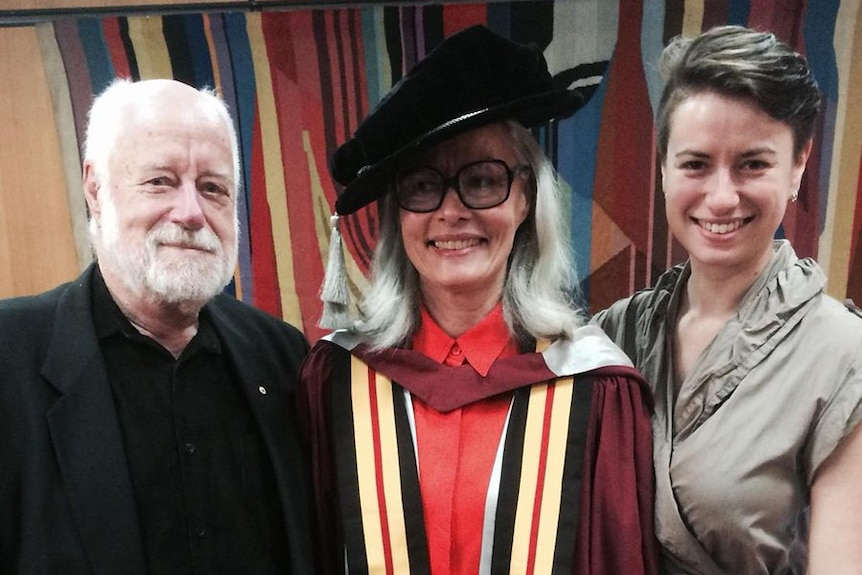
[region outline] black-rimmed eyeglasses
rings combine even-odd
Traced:
[[[429,166],[416,166],[399,170],[395,175],[393,181],[394,194],[398,205],[408,211],[422,213],[435,211],[441,206],[446,193],[450,187],[454,188],[462,203],[467,207],[473,209],[488,209],[499,205],[507,200],[515,177],[523,173],[529,173],[531,169],[528,165],[520,164],[510,168],[503,160],[493,159],[472,162],[460,167],[453,177],[447,178],[438,170]]]

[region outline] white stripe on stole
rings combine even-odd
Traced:
[[[510,402],[490,477],[486,500],[483,524],[483,535],[478,575],[491,575],[491,570],[494,534],[495,530],[495,521],[499,492],[502,470],[502,463],[506,437],[514,398]]]
[[[415,462],[417,473],[417,480],[420,475],[418,452],[417,436],[415,418],[412,401],[412,397],[410,393],[406,388],[401,388],[404,396],[407,417],[411,434],[411,437],[414,449]]]

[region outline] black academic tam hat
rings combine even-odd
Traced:
[[[571,115],[584,103],[585,97],[578,89],[555,86],[542,53],[537,47],[519,44],[502,37],[483,26],[473,26],[448,37],[407,73],[372,110],[350,139],[337,149],[331,160],[331,172],[336,181],[345,186],[335,203],[336,214],[349,215],[386,194],[393,170],[408,156],[456,135],[497,121],[513,119],[528,127]]]

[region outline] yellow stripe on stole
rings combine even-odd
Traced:
[[[391,549],[393,573],[400,575],[410,572],[402,497],[393,394],[391,380],[380,373],[376,373],[374,390],[369,387],[369,367],[354,356],[351,361],[352,400],[354,419],[354,431],[360,503],[369,574],[384,574],[386,566],[381,512],[385,512],[388,525],[389,548]],[[381,461],[376,461],[371,406],[372,396],[377,406]],[[380,469],[386,508],[382,511],[377,488],[378,481],[377,472],[378,462]]]
[[[540,509],[535,509],[541,450],[527,447],[541,444],[545,423],[545,414],[548,398],[548,385],[537,385],[531,389],[528,407],[524,441],[525,448],[522,458],[521,476],[515,520],[510,574],[514,575],[527,573],[534,514],[539,513],[534,564],[534,573],[550,573],[553,562],[562,493],[562,482],[569,428],[569,419],[573,394],[573,378],[569,377],[556,381],[552,402]]]

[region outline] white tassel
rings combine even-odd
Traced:
[[[329,249],[327,266],[320,295],[323,305],[322,315],[318,323],[320,327],[328,329],[338,329],[350,326],[350,294],[339,225],[340,217],[336,214],[331,217],[330,222],[332,228]]]

